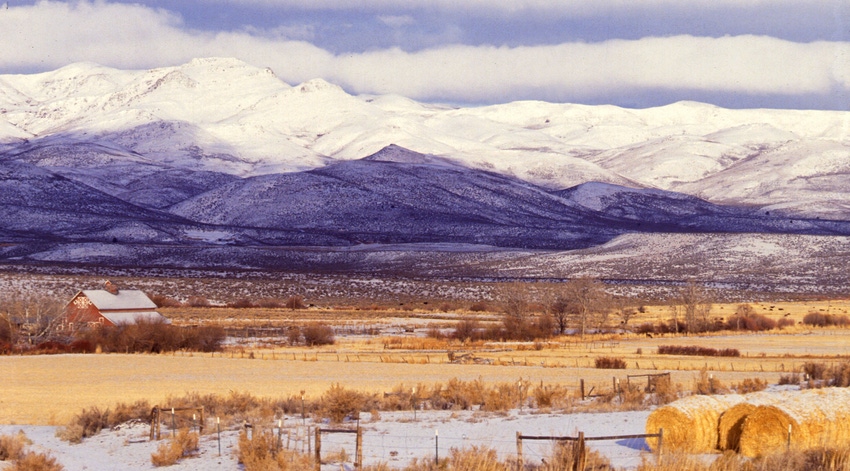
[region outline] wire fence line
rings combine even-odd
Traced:
[[[342,463],[356,465],[384,463],[402,467],[414,460],[434,460],[448,456],[453,449],[464,450],[474,446],[483,449],[495,449],[500,459],[510,459],[526,463],[541,463],[552,456],[555,444],[573,441],[582,443],[581,450],[591,449],[607,455],[624,447],[645,453],[650,452],[644,439],[653,437],[663,441],[663,431],[656,434],[639,434],[585,437],[581,431],[576,435],[556,435],[546,436],[517,434],[515,440],[507,439],[496,434],[469,436],[452,432],[452,427],[445,427],[441,435],[439,428],[420,428],[421,432],[413,433],[397,433],[353,426],[332,428],[327,424],[321,424],[304,426],[281,428],[274,426],[264,429],[252,427],[251,433],[269,433],[278,438],[280,448],[307,453],[316,453],[323,462]],[[362,437],[359,444],[354,432]],[[321,452],[315,449],[320,441]]]

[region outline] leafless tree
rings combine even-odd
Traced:
[[[683,285],[674,296],[672,308],[674,319],[675,328],[678,333],[678,321],[680,316],[684,319],[686,332],[696,332],[702,330],[708,325],[712,304],[709,291],[692,280]]]
[[[499,299],[504,316],[503,323],[508,335],[517,338],[523,338],[528,332],[530,325],[530,311],[529,307],[530,301],[530,295],[527,286],[518,282],[503,285],[499,290]]]
[[[578,329],[582,339],[590,326],[599,327],[606,322],[609,311],[609,301],[610,297],[604,289],[604,285],[600,281],[590,278],[577,278],[563,284],[560,290],[560,295],[567,317]]]
[[[551,285],[542,288],[540,291],[540,301],[544,309],[544,313],[551,321],[557,329],[558,333],[563,335],[569,325],[568,303],[562,292],[560,285]]]
[[[625,296],[615,296],[611,298],[611,304],[616,316],[620,318],[623,328],[627,327],[629,321],[638,311],[631,299]]]
[[[0,299],[0,332],[8,342],[14,344],[24,340],[30,343],[36,343],[46,338],[53,332],[53,328],[61,313],[63,306],[62,302],[48,296],[11,294]]]

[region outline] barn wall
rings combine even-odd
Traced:
[[[78,323],[109,322],[101,316],[98,310],[89,300],[84,294],[80,293],[71,300],[65,309],[65,323],[72,324]]]

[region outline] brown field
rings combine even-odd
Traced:
[[[141,399],[164,403],[168,396],[180,396],[189,392],[210,393],[247,392],[260,397],[286,397],[304,390],[309,397],[317,397],[335,383],[363,391],[388,391],[398,384],[445,383],[452,378],[471,380],[480,378],[487,383],[514,382],[521,378],[532,383],[561,384],[577,391],[581,378],[596,391],[611,389],[613,377],[625,382],[626,376],[670,371],[674,382],[689,390],[703,368],[729,387],[748,378],[760,378],[775,384],[781,375],[799,371],[805,362],[833,363],[850,359],[850,329],[793,327],[785,330],[756,334],[723,333],[689,337],[616,334],[590,336],[583,340],[569,336],[541,342],[483,343],[470,344],[423,338],[421,334],[431,326],[446,328],[463,316],[476,315],[485,322],[498,320],[497,313],[448,313],[437,310],[399,311],[395,310],[275,309],[175,308],[162,310],[178,324],[216,323],[239,328],[254,326],[285,326],[317,321],[352,330],[377,327],[382,335],[339,335],[336,345],[314,348],[284,346],[283,340],[270,339],[260,342],[249,338],[219,354],[178,353],[157,355],[108,355],[0,356],[0,374],[4,379],[0,403],[0,423],[62,424],[83,407],[111,405]],[[753,303],[758,312],[774,318],[789,317],[798,321],[811,310],[844,315],[850,306],[847,300],[791,303]],[[684,345],[740,349],[741,358],[657,355],[658,345]],[[630,321],[630,326],[669,318],[668,307],[647,306],[646,313]],[[593,368],[596,357],[622,357],[628,369],[608,370]],[[477,358],[478,364],[450,364],[448,352]],[[736,305],[714,305],[713,315],[733,314]]]

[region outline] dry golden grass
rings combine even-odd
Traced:
[[[181,429],[175,436],[166,441],[161,442],[156,452],[151,455],[151,462],[155,467],[170,466],[176,463],[181,459],[197,452],[199,443],[199,435],[195,432],[191,432],[187,429]]]
[[[680,336],[620,334],[589,335],[583,340],[571,337],[552,338],[544,342],[464,343],[452,340],[425,339],[412,335],[337,337],[337,344],[315,348],[276,346],[239,346],[212,355],[182,352],[160,355],[80,355],[0,357],[4,373],[4,400],[0,405],[0,423],[64,424],[81,409],[95,407],[107,408],[116,403],[146,400],[154,404],[192,391],[201,394],[226,394],[230,391],[245,391],[260,397],[286,397],[304,390],[309,397],[317,398],[335,383],[360,391],[385,392],[402,383],[409,384],[446,382],[453,377],[468,381],[480,377],[489,384],[524,380],[577,391],[580,379],[597,392],[610,389],[613,376],[624,379],[626,375],[671,372],[673,384],[692,390],[696,371],[705,370],[723,384],[739,384],[748,379],[777,383],[781,376],[801,371],[807,362],[837,363],[850,357],[850,329],[798,327],[758,334],[724,332],[684,338]],[[381,326],[415,325],[420,332],[431,326],[447,327],[462,317],[433,311],[376,310],[183,308],[163,309],[178,324],[220,323],[247,326],[287,326],[319,321],[355,330]],[[850,308],[847,301],[753,304],[756,312],[778,319],[786,316],[798,320],[811,310],[841,315]],[[683,344],[719,349],[734,348],[741,350],[741,357],[730,358],[657,355],[658,346]],[[670,319],[667,306],[649,306],[629,324]],[[595,370],[597,357],[620,357],[626,364],[625,370]],[[733,314],[736,305],[714,305],[713,315]],[[468,314],[489,322],[499,319],[497,312]],[[465,358],[468,363],[452,365],[449,352],[453,358]]]

